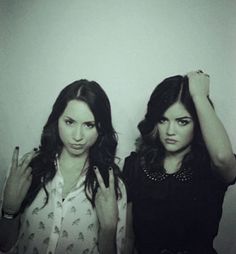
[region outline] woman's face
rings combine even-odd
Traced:
[[[176,153],[184,151],[188,152],[189,151],[194,134],[194,123],[192,118],[190,114],[186,109],[182,103],[176,102],[167,109],[159,122],[158,121],[157,127],[159,134],[159,138],[165,149],[167,153]]]
[[[58,121],[58,125],[59,135],[62,142],[64,146],[63,149],[65,149],[70,155],[75,156],[87,155],[89,151],[90,147],[92,147],[96,141],[98,136],[98,133],[96,128],[95,119],[93,114],[86,103],[82,101],[78,100],[72,100],[68,102],[68,103],[64,111],[60,117]]]

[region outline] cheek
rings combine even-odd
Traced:
[[[191,142],[193,140],[194,132],[193,127],[191,127],[187,130],[186,131],[184,134],[184,135],[186,142]]]
[[[64,141],[65,140],[65,136],[63,131],[62,128],[58,128],[59,138],[60,136],[61,141]]]
[[[68,133],[67,134],[68,130],[64,127],[63,123],[61,123],[59,122],[58,126],[58,130],[59,136],[62,141],[66,139],[67,139]]]
[[[96,131],[92,133],[89,133],[91,134],[87,136],[89,146],[95,145],[94,144],[96,141],[98,137],[97,131]]]

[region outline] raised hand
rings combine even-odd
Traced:
[[[104,183],[103,179],[97,167],[93,167],[98,181],[99,187],[95,197],[95,207],[98,218],[100,225],[101,228],[112,229],[116,229],[117,224],[118,220],[118,208],[115,191],[114,182],[114,176],[113,169],[109,169],[109,186],[107,189]]]
[[[19,153],[19,147],[16,147],[13,153],[12,160],[9,177],[8,177],[5,188],[4,192],[3,207],[3,211],[10,214],[16,214],[19,210],[22,203],[27,193],[32,181],[32,177],[31,173],[32,169],[29,165],[29,164],[36,153],[36,151],[32,151],[26,154],[22,157],[20,161],[18,161]]]
[[[189,80],[189,87],[190,95],[193,97],[200,97],[204,96],[205,97],[209,95],[209,88],[210,80],[209,75],[200,70],[198,71],[193,71],[188,73],[187,76]]]

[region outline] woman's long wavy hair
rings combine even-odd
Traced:
[[[152,93],[147,106],[147,111],[143,120],[138,124],[138,128],[141,134],[141,135],[136,141],[137,151],[145,161],[145,165],[150,171],[154,171],[158,169],[163,169],[163,162],[165,155],[165,150],[160,140],[156,126],[163,116],[166,110],[172,105],[178,101],[182,103],[193,119],[194,125],[194,136],[191,145],[191,151],[185,155],[182,165],[191,167],[196,162],[200,164],[209,162],[209,155],[204,142],[201,131],[199,122],[194,104],[191,96],[189,92],[188,77],[177,75],[165,79],[156,87]],[[209,101],[213,108],[213,105],[208,96]]]
[[[47,204],[49,196],[46,186],[47,183],[52,180],[56,173],[56,166],[55,164],[56,156],[60,156],[63,146],[62,142],[59,136],[58,127],[58,119],[63,113],[69,101],[74,100],[81,100],[87,104],[94,116],[98,135],[98,137],[94,145],[89,149],[89,167],[86,174],[85,185],[85,192],[92,205],[94,206],[96,192],[98,187],[98,183],[93,168],[94,164],[98,167],[106,186],[108,186],[109,171],[109,167],[112,167],[114,171],[115,181],[115,186],[117,198],[121,194],[118,185],[118,177],[120,177],[120,171],[118,167],[115,163],[115,157],[117,145],[117,136],[112,125],[111,110],[109,99],[104,91],[98,83],[84,79],[73,82],[65,87],[60,93],[54,104],[50,115],[43,129],[41,137],[41,143],[38,154],[32,161],[30,166],[32,167],[32,183],[28,192],[21,206],[21,212],[32,203],[39,191],[43,188],[45,191],[47,199],[46,198],[45,206]],[[92,195],[88,195],[89,192]]]

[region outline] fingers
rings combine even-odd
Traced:
[[[32,173],[31,175],[32,171],[32,169],[33,168],[29,167],[25,170],[24,175],[25,179],[29,182],[31,182],[32,178]]]
[[[26,159],[30,154],[30,152],[25,154],[19,159],[18,163],[18,167],[22,167],[23,164]]]
[[[98,182],[99,186],[101,189],[101,190],[105,190],[106,188],[102,177],[97,167],[95,166],[93,166],[94,171]]]
[[[96,199],[98,199],[98,197],[102,195],[102,193],[101,188],[98,188],[97,191],[96,195]]]
[[[18,166],[22,167],[21,166],[23,165],[24,161],[30,157],[31,157],[31,161],[37,154],[37,150],[38,151],[35,147],[32,151],[25,154],[21,157],[18,163]]]
[[[12,162],[11,173],[17,172],[21,174],[24,174],[30,163],[32,159],[36,156],[37,152],[37,149],[33,149],[31,152],[27,153],[19,160],[19,147],[16,147],[13,153]]]
[[[19,170],[25,171],[25,170],[28,166],[32,159],[35,155],[35,151],[32,151],[28,153],[24,156],[24,158],[20,164],[18,165],[21,165],[21,169]]]
[[[114,173],[112,167],[109,167],[109,186],[107,189],[104,183],[104,181],[97,167],[95,165],[94,167],[93,166],[94,170],[94,171],[96,175],[98,182],[100,188],[98,190],[102,189],[101,190],[102,192],[108,190],[109,188],[109,192],[115,191],[114,190]]]
[[[191,71],[187,73],[187,75],[189,78],[198,72],[194,71]]]
[[[114,173],[112,168],[110,166],[109,169],[109,188],[112,190],[114,190]]]
[[[200,74],[207,76],[209,78],[210,77],[209,74],[206,73],[200,69],[196,71],[192,71],[187,74],[189,76],[191,76],[195,74],[199,74],[202,75]]]
[[[18,166],[18,161],[19,151],[19,147],[18,146],[16,147],[15,148],[13,152],[12,160],[12,164],[11,168],[12,170],[16,170]]]
[[[32,168],[31,167],[27,167],[24,172],[23,175],[24,173],[25,178],[27,178],[28,180],[29,176],[31,176]]]
[[[203,73],[203,71],[202,70],[199,70],[195,72],[197,73],[200,74],[198,73]]]

